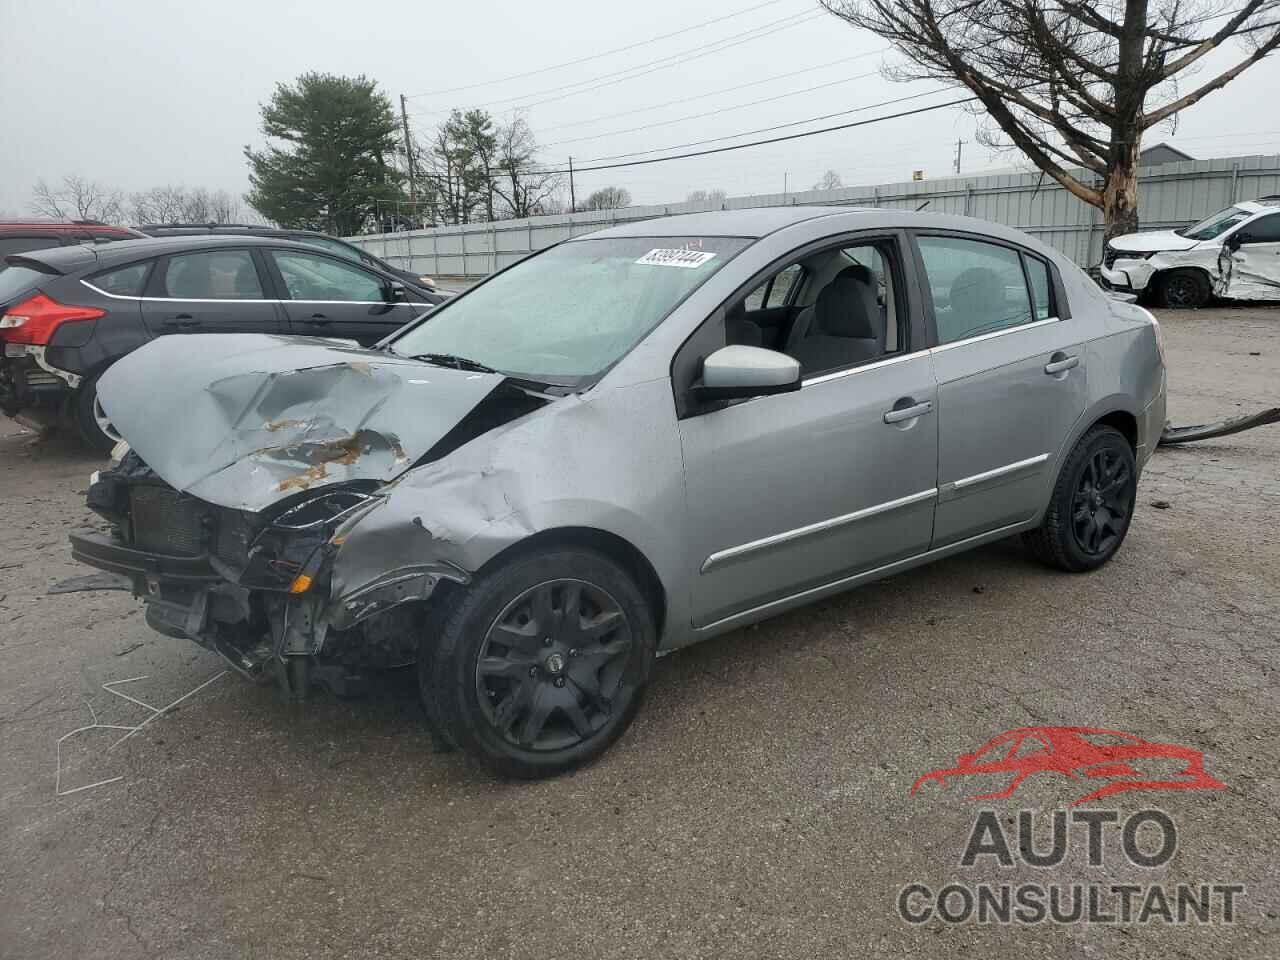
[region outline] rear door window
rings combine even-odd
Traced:
[[[248,300],[264,298],[263,289],[250,252],[246,250],[219,250],[170,256],[165,269],[164,288],[169,298],[200,300]]]
[[[1041,320],[1048,319],[1054,315],[1049,269],[1046,263],[1036,258],[1024,255],[1027,274],[1030,284],[1035,320]]]
[[[932,295],[939,344],[951,343],[1029,323],[1033,318],[1032,306],[1019,252],[1014,249],[980,241],[951,237],[921,236],[918,240],[929,288]]]

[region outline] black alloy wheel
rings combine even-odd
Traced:
[[[508,742],[525,750],[552,751],[573,747],[595,736],[607,723],[624,680],[626,664],[632,645],[631,628],[619,603],[602,588],[576,579],[547,580],[526,590],[509,603],[489,629],[477,661],[476,678],[478,700],[488,722]]]
[[[1208,280],[1204,274],[1197,270],[1174,270],[1161,277],[1159,285],[1162,301],[1166,307],[1178,309],[1192,309],[1201,307],[1208,303],[1212,290]]]
[[[422,635],[418,657],[421,694],[430,726],[443,742],[461,749],[500,776],[528,779],[549,777],[577,768],[601,754],[626,731],[641,706],[658,643],[651,594],[641,589],[632,573],[610,557],[591,548],[563,546],[524,553],[479,574],[471,583],[433,599],[428,628]]]
[[[1121,546],[1130,524],[1135,503],[1138,472],[1134,451],[1126,437],[1113,427],[1098,423],[1076,443],[1063,462],[1041,525],[1023,535],[1023,540],[1034,555],[1047,564],[1069,572],[1082,572],[1096,569],[1108,561]]]
[[[1117,452],[1103,447],[1093,452],[1080,476],[1072,501],[1072,532],[1078,546],[1089,556],[1103,556],[1113,552],[1126,530],[1133,504],[1132,467]]]

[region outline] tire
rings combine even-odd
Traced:
[[[419,653],[420,690],[430,722],[441,726],[447,739],[493,773],[506,778],[535,779],[554,776],[576,768],[599,756],[625,732],[639,709],[650,676],[657,640],[653,614],[640,588],[620,566],[601,553],[581,548],[556,548],[516,558],[476,578],[467,588],[448,592],[436,620],[440,631],[424,636]]]
[[[1177,309],[1195,309],[1203,307],[1209,302],[1212,292],[1211,284],[1207,276],[1201,270],[1183,269],[1169,271],[1161,275],[1158,282],[1161,302],[1165,307]]]
[[[103,455],[109,454],[121,437],[113,430],[101,409],[97,396],[97,385],[100,374],[82,381],[73,398],[73,412],[76,425],[82,439],[89,448]]]
[[[1047,511],[1040,527],[1023,535],[1024,541],[1035,556],[1046,564],[1068,572],[1086,572],[1102,566],[1119,550],[1129,527],[1136,498],[1137,469],[1133,451],[1123,434],[1109,426],[1096,424],[1074,446],[1061,468]]]

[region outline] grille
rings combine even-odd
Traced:
[[[1119,256],[1119,253],[1108,244],[1104,249],[1104,263],[1107,268],[1112,268]]]
[[[241,513],[234,510],[220,510],[219,514],[217,536],[215,542],[215,553],[221,560],[242,567],[247,561],[249,548],[254,532]]]
[[[134,485],[130,489],[133,543],[136,547],[168,555],[196,556],[205,552],[205,509],[199,501],[182,497],[175,491],[166,487],[151,485]]]

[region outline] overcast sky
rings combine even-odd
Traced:
[[[261,143],[258,108],[276,84],[309,70],[368,75],[397,103],[401,92],[410,95],[410,122],[424,134],[452,107],[486,106],[500,120],[521,104],[549,162],[589,166],[594,159],[721,137],[934,90],[934,84],[896,85],[879,77],[883,43],[820,11],[813,0],[713,0],[699,4],[662,0],[631,4],[552,0],[535,3],[462,3],[224,0],[202,4],[132,0],[0,0],[0,213],[27,215],[32,183],[75,173],[129,191],[173,183],[243,193],[247,186],[243,145]],[[931,179],[949,174],[958,139],[964,139],[962,171],[975,172],[1016,163],[1012,155],[996,156],[974,143],[975,118],[953,108],[778,145],[634,168],[580,174],[578,196],[610,183],[629,188],[635,203],[680,202],[691,189],[723,188],[732,195],[808,188],[830,168],[848,185],[900,181],[922,168]],[[1198,158],[1280,151],[1280,57],[1272,57],[1180,116],[1177,134],[1164,129],[1148,135],[1148,143],[1168,140]],[[943,101],[958,95],[944,90],[912,101],[832,119],[823,126]],[[514,79],[501,79],[630,45],[633,49]],[[1227,62],[1235,50],[1218,53],[1205,70]],[[618,83],[615,73],[645,73]]]

